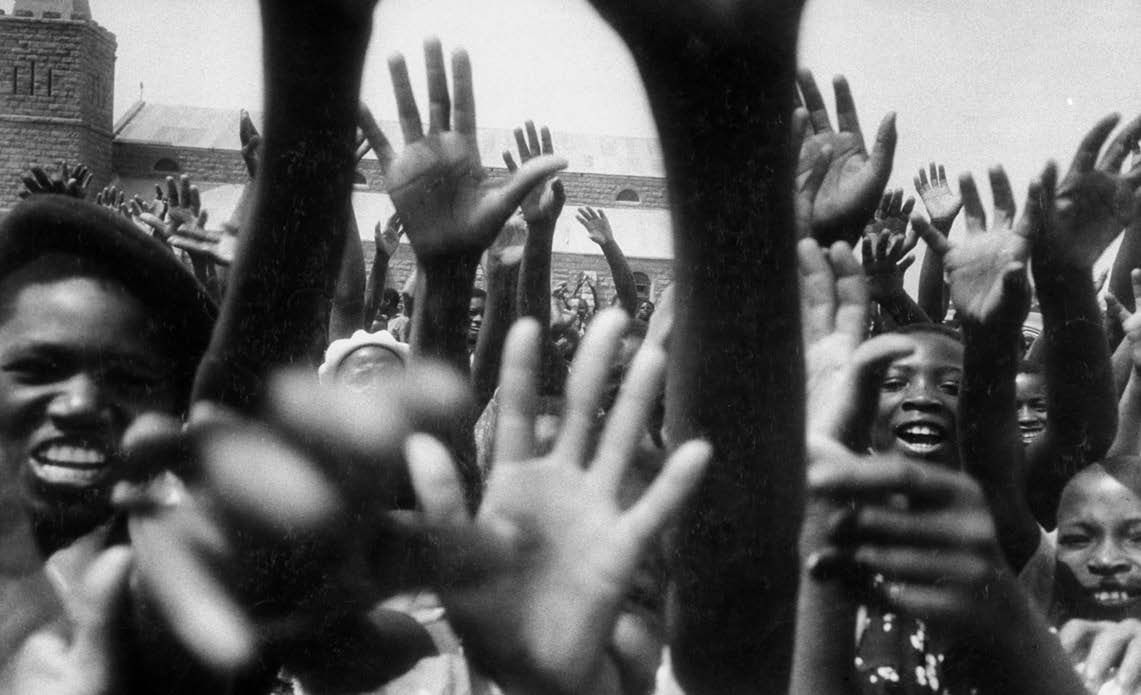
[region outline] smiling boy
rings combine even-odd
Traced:
[[[118,476],[120,438],[129,425],[145,411],[179,414],[186,408],[193,371],[208,342],[215,306],[195,279],[163,245],[135,229],[128,221],[88,203],[63,196],[43,196],[18,205],[0,223],[0,438],[1,485],[15,491],[31,521],[39,552],[45,557],[110,519],[109,490]]]

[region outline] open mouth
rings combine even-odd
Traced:
[[[1137,601],[1139,597],[1138,591],[1135,590],[1116,587],[1109,588],[1105,587],[1099,587],[1090,591],[1089,595],[1093,602],[1100,606],[1108,608],[1119,608],[1133,603]]]
[[[945,447],[948,441],[947,430],[941,425],[929,421],[905,423],[896,427],[894,431],[897,439],[904,449],[915,455],[924,456],[936,453]]]
[[[37,446],[29,458],[32,472],[42,482],[53,485],[84,487],[98,483],[106,474],[109,469],[108,456],[104,447],[93,443],[76,440],[54,440]]]
[[[1019,426],[1020,436],[1024,444],[1025,443],[1029,443],[1038,437],[1044,429],[1044,425],[1037,421],[1030,423],[1020,423]]]

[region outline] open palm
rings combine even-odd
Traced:
[[[920,216],[913,217],[913,224],[932,250],[940,255],[949,281],[951,298],[958,312],[965,318],[980,322],[1004,318],[1021,319],[1016,315],[1025,311],[1029,293],[1025,281],[1025,270],[1033,242],[1042,228],[1044,212],[1048,204],[1046,197],[1053,193],[1053,166],[1047,168],[1041,179],[1031,183],[1024,215],[1015,223],[1015,206],[1008,179],[1000,166],[989,171],[994,195],[995,218],[989,228],[973,178],[969,173],[961,176],[960,183],[966,214],[966,235],[952,243],[944,235]]]
[[[800,186],[811,176],[817,162],[830,151],[830,160],[816,196],[812,212],[812,234],[825,244],[840,239],[853,243],[875,210],[890,175],[896,140],[894,114],[888,114],[881,123],[871,153],[867,151],[850,90],[844,76],[837,76],[834,81],[837,107],[837,124],[840,130],[833,130],[822,96],[810,71],[801,70],[798,79],[813,132],[805,137],[802,143],[797,168],[797,182]]]
[[[435,38],[424,42],[428,76],[430,117],[429,130],[425,135],[403,57],[396,54],[389,62],[405,147],[397,157],[376,123],[361,123],[385,173],[387,188],[418,258],[424,261],[444,255],[478,255],[492,243],[505,221],[528,193],[543,179],[565,166],[565,161],[552,156],[539,156],[528,161],[501,186],[492,186],[482,165],[477,144],[471,68],[467,53],[459,49],[453,56],[454,105],[448,91],[441,45]]]
[[[501,407],[496,438],[496,461],[477,517],[468,516],[447,450],[433,439],[418,437],[407,448],[414,484],[427,518],[445,532],[475,529],[486,545],[445,551],[459,569],[441,580],[439,588],[450,618],[474,657],[504,686],[519,686],[526,692],[598,692],[606,648],[641,555],[697,484],[711,451],[707,445],[694,441],[679,448],[641,499],[623,511],[618,493],[664,379],[666,356],[661,346],[647,344],[638,354],[603,433],[593,461],[586,465],[591,431],[609,371],[627,323],[623,313],[608,309],[594,320],[581,348],[568,384],[562,431],[551,454],[535,459],[534,427],[539,365],[539,325],[530,319],[517,323],[508,336],[500,388]]]

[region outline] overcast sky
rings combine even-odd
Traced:
[[[1117,110],[1128,116],[1141,112],[1141,1],[1129,0],[809,0],[802,31],[801,62],[814,70],[826,91],[831,74],[845,71],[853,88],[865,130],[871,133],[886,110],[897,110],[900,138],[893,183],[909,189],[916,167],[933,157],[945,162],[950,173],[970,169],[983,179],[987,165],[1004,162],[1020,195],[1029,179],[1050,156],[1067,163],[1081,135],[1104,113]],[[528,117],[561,130],[653,137],[654,129],[635,69],[620,41],[583,0],[383,0],[376,21],[365,74],[364,97],[382,119],[394,112],[385,59],[393,50],[406,52],[416,88],[423,92],[422,37],[436,33],[448,48],[463,44],[473,56],[479,121],[486,126],[513,127]],[[116,115],[138,98],[140,81],[147,101],[258,109],[261,100],[260,39],[255,0],[90,0],[95,19],[118,35]]]

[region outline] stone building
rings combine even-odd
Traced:
[[[238,110],[137,102],[112,125],[116,38],[93,20],[86,0],[16,0],[12,15],[0,15],[0,189],[0,212],[16,202],[22,174],[34,164],[53,166],[57,160],[82,161],[96,171],[95,190],[108,183],[149,198],[155,182],[187,173],[202,192],[203,203],[215,223],[229,219],[247,177],[240,154]],[[572,288],[583,272],[592,279],[604,303],[614,294],[610,273],[603,256],[574,218],[576,208],[584,204],[605,209],[634,272],[641,295],[654,299],[672,282],[670,222],[661,154],[655,139],[564,133],[553,127],[555,149],[571,163],[561,175],[569,199],[556,228],[551,283],[567,282]],[[373,227],[393,212],[377,161],[370,153],[359,166],[353,202],[367,263],[373,256]],[[511,130],[482,128],[477,132],[481,158],[492,179],[506,176],[501,152],[515,148]],[[415,263],[405,242],[390,266],[390,285],[399,287]],[[398,122],[381,119],[380,125],[397,149],[402,141]],[[386,104],[372,105],[380,118]],[[251,114],[260,126],[260,113]]]

